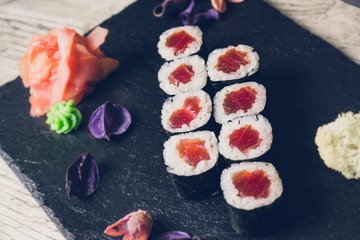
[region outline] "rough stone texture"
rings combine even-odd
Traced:
[[[52,28],[66,25],[74,28],[82,34],[121,9],[132,1],[119,1],[115,0],[101,1],[57,1],[25,0],[13,1],[0,1],[0,39],[1,43],[0,48],[0,69],[2,73],[0,80],[1,84],[13,79],[19,74],[17,68],[19,59],[24,53],[30,37],[35,33],[44,33]],[[319,1],[283,0],[279,1],[266,0],[305,28],[322,37],[345,53],[356,62],[359,62],[359,48],[360,44],[359,29],[360,24],[359,15],[359,10],[340,1]],[[63,239],[53,224],[12,172],[7,166],[4,161],[0,161],[0,198],[5,200],[0,203],[0,239]],[[82,11],[84,2],[86,2],[87,11]],[[34,189],[29,185],[28,188]]]

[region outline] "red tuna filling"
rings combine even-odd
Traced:
[[[203,160],[210,160],[210,156],[207,150],[204,145],[205,145],[205,141],[198,138],[194,139],[183,139],[177,144],[176,149],[178,150],[179,154],[180,157],[185,160],[185,162],[194,167],[196,167],[199,162]]]
[[[247,54],[246,52],[242,52],[235,49],[230,49],[223,55],[222,55],[218,58],[218,62],[215,67],[219,71],[221,71],[225,73],[230,73],[235,72],[239,69],[241,65],[245,65],[249,63],[246,59]]]
[[[241,88],[226,95],[223,104],[223,108],[226,115],[228,115],[232,113],[236,113],[238,110],[242,110],[246,113],[249,109],[251,109],[256,99],[256,95],[258,92],[254,89],[248,86]]]
[[[260,144],[262,140],[259,136],[259,132],[255,129],[253,129],[251,125],[245,125],[245,126],[233,131],[229,136],[230,144],[231,147],[235,147],[239,149],[244,154],[251,149],[256,149]]]
[[[173,112],[169,119],[170,123],[170,125],[173,129],[180,128],[181,128],[183,124],[185,124],[189,126],[191,121],[194,120],[201,109],[200,103],[200,99],[198,97],[194,96],[195,97],[187,97],[184,102],[183,106],[179,109]]]
[[[173,34],[168,37],[167,37],[165,45],[170,48],[173,48],[174,52],[174,55],[179,55],[180,53],[184,53],[189,44],[197,40],[185,31],[183,30],[180,31],[174,32]]]
[[[176,86],[179,86],[180,83],[185,84],[191,81],[191,79],[194,75],[193,67],[190,65],[183,64],[179,66],[170,74],[169,79],[170,84],[172,84]]]
[[[245,170],[235,173],[232,177],[232,181],[238,191],[238,192],[237,196],[242,197],[253,197],[256,199],[263,198],[267,198],[269,195],[270,190],[269,189],[271,182],[269,179],[267,173],[262,170],[256,170],[252,172],[249,172]]]

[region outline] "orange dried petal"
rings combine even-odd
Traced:
[[[225,0],[211,0],[211,1],[213,8],[221,13],[225,12],[227,8],[226,9],[226,4]]]

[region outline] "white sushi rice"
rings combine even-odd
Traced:
[[[228,121],[237,117],[248,115],[252,115],[260,113],[264,109],[266,101],[266,90],[264,86],[258,83],[254,82],[245,82],[243,83],[235,84],[225,87],[220,91],[216,93],[213,101],[214,105],[214,117],[217,123],[223,124]],[[225,97],[232,92],[248,86],[257,91],[255,102],[252,107],[245,112],[241,109],[234,113],[228,115],[225,113],[223,105]]]
[[[207,93],[202,90],[198,90],[194,91],[190,91],[185,93],[178,94],[172,97],[170,97],[164,102],[161,113],[161,122],[164,129],[172,133],[186,132],[194,130],[206,124],[211,117],[212,107],[212,103],[210,97]],[[181,128],[177,128],[173,129],[170,124],[170,120],[169,120],[171,116],[176,110],[181,109],[185,100],[189,97],[195,96],[199,98],[200,102],[201,109],[197,115],[195,119],[190,122],[189,127],[187,124],[183,124]]]
[[[234,207],[239,209],[250,210],[261,207],[270,205],[277,199],[281,196],[283,191],[283,187],[282,182],[275,167],[271,163],[259,162],[244,162],[237,164],[233,164],[222,172],[220,183],[223,194],[225,199],[228,204]],[[259,198],[257,199],[252,196],[247,196],[243,197],[237,196],[238,192],[232,180],[232,176],[236,173],[245,170],[249,172],[252,172],[259,169],[262,170],[269,176],[267,176],[271,183],[269,187],[269,196],[266,198]]]
[[[160,35],[159,40],[157,47],[158,47],[158,51],[162,58],[168,61],[176,59],[185,57],[195,53],[199,51],[201,47],[202,43],[202,32],[199,27],[195,26],[178,26],[180,27],[175,27],[167,30]],[[172,35],[172,34],[180,31],[183,30],[196,39],[188,45],[184,52],[177,55],[174,54],[174,49],[170,47],[170,48],[166,46],[166,42],[168,37]]]
[[[192,90],[199,90],[203,88],[206,84],[207,80],[207,73],[206,69],[205,62],[202,58],[197,55],[186,57],[181,59],[177,59],[173,61],[169,62],[165,62],[160,69],[158,73],[158,78],[161,89],[166,93],[170,95],[174,95],[179,93],[186,92]],[[183,65],[183,64],[192,66],[192,70],[194,71],[194,76],[192,76],[191,81],[187,83],[181,83],[177,86],[170,83],[169,78],[172,72],[179,66]]]
[[[188,176],[197,175],[207,171],[213,167],[216,163],[218,158],[218,149],[217,145],[218,141],[214,133],[210,131],[198,131],[189,133],[174,135],[168,140],[164,143],[164,148],[163,153],[165,164],[168,166],[167,171],[170,173],[182,176]],[[203,160],[198,163],[196,167],[189,165],[185,160],[181,158],[178,151],[176,147],[180,140],[189,139],[196,139],[198,138],[206,142],[205,143],[204,146],[208,152],[211,160]]]
[[[272,143],[273,137],[272,132],[272,128],[268,120],[260,114],[256,115],[252,115],[236,118],[228,122],[223,124],[219,136],[219,151],[221,155],[228,159],[236,161],[237,160],[243,160],[255,158],[260,156],[267,152],[270,148]],[[259,138],[262,139],[258,147],[254,149],[249,149],[245,154],[236,147],[231,147],[229,137],[233,132],[233,131],[241,128],[247,125],[251,125],[251,127],[259,132]]]
[[[243,78],[248,75],[249,76],[253,74],[258,70],[259,66],[259,58],[258,53],[254,51],[252,47],[247,45],[241,45],[235,46],[229,46],[226,48],[216,49],[210,53],[207,62],[207,67],[208,75],[211,81],[223,81]],[[239,69],[235,72],[227,73],[217,70],[215,66],[216,66],[218,62],[218,58],[223,55],[229,50],[234,48],[241,52],[246,52],[247,54],[245,58],[249,63],[245,65],[241,65]]]

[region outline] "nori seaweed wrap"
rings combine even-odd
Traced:
[[[165,163],[168,167],[167,170],[173,183],[174,184],[179,197],[188,200],[202,199],[213,196],[220,192],[220,186],[219,182],[222,169],[218,162],[218,158],[217,139],[214,133],[209,131],[199,131],[172,136],[169,140],[164,143],[164,150],[163,152]]]
[[[261,237],[268,236],[277,231],[284,224],[284,213],[281,198],[283,190],[282,182],[276,170],[272,164],[263,162],[245,162],[238,164],[233,164],[228,168],[224,170],[221,176],[221,186],[225,199],[229,206],[231,224],[234,230],[242,236]]]

